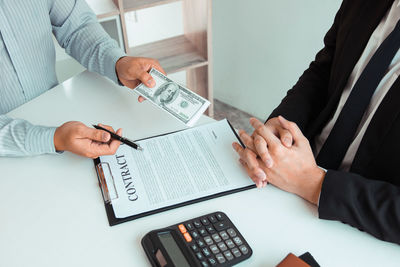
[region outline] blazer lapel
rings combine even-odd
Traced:
[[[384,0],[376,1],[372,0],[361,4],[362,5],[361,9],[349,12],[349,13],[340,27],[346,27],[349,22],[350,26],[347,32],[344,32],[345,36],[338,35],[336,51],[337,55],[332,66],[332,70],[329,88],[329,99],[325,108],[321,113],[313,126],[308,130],[308,136],[314,136],[319,133],[324,126],[334,113],[336,109],[344,88],[346,85],[350,75],[363,52],[372,34],[379,24],[382,19],[389,9],[394,0]],[[354,16],[356,19],[352,20]]]
[[[333,67],[337,71],[332,73],[334,86],[336,95],[340,96],[342,91],[346,85],[349,77],[354,68],[354,67],[361,56],[371,36],[393,3],[393,0],[381,0],[379,1],[369,1],[364,4],[364,9],[358,14],[353,14],[354,16],[358,16],[358,18],[352,26],[348,33],[342,48],[338,55],[336,63]]]
[[[399,77],[387,93],[376,111],[365,133],[354,158],[350,171],[360,173],[366,170],[366,168],[376,154],[386,136],[390,130],[393,124],[400,113],[400,108],[399,104],[400,98],[400,79]]]

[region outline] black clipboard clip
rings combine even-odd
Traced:
[[[105,162],[99,162],[96,166],[96,171],[98,175],[99,181],[99,186],[100,186],[104,202],[111,205],[111,201],[118,199],[118,195],[115,184],[114,177],[113,177],[109,163]],[[109,176],[106,176],[104,170],[108,169]],[[109,185],[111,185],[111,190],[109,190]],[[106,178],[109,177],[109,179]]]

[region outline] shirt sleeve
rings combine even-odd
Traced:
[[[19,119],[13,119],[5,115],[0,115],[0,156],[14,157],[31,156],[49,153],[55,154],[56,152],[54,144],[54,135],[56,128],[54,127],[49,127],[33,125],[25,120]]]
[[[65,49],[67,53],[78,61],[89,70],[100,74],[109,78],[118,84],[118,80],[115,69],[115,65],[118,59],[126,55],[122,49],[118,45],[116,41],[109,36],[98,22],[96,16],[84,0],[53,0],[50,5],[50,9],[49,13],[54,35],[61,47]]]

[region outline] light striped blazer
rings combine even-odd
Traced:
[[[115,64],[118,59],[125,55],[116,42],[109,37],[98,22],[95,15],[84,0],[0,0],[0,156],[29,156],[47,153],[55,153],[53,138],[56,127],[46,127],[32,124],[22,119],[7,117],[6,113],[47,91],[58,83],[55,70],[55,49],[52,37],[53,33],[59,44],[65,49],[68,54],[77,60],[90,71],[94,71],[111,79],[116,82]]]

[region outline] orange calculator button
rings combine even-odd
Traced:
[[[192,240],[192,238],[188,232],[187,232],[183,234],[185,238],[185,239],[187,242],[191,242]]]
[[[179,224],[181,225],[178,225],[178,227],[182,234],[186,233],[187,231],[184,225],[183,224]]]

